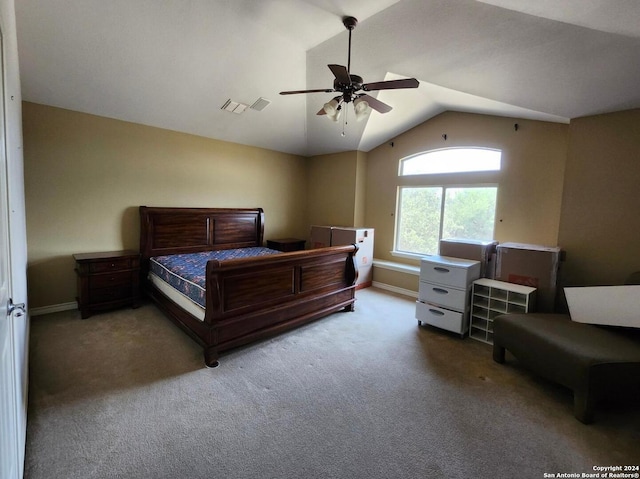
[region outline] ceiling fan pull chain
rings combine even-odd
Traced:
[[[348,123],[347,119],[348,113],[348,109],[345,109],[345,114],[343,118],[343,126],[341,136],[344,137],[346,136],[345,129],[345,125],[349,124]]]

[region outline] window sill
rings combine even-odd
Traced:
[[[397,251],[391,251],[390,254],[395,257],[409,259],[418,261],[422,259],[422,258],[426,256],[431,256],[427,254],[422,254],[412,253]]]
[[[410,274],[418,276],[420,271],[420,267],[406,264],[393,262],[389,261],[376,259],[374,257],[373,264],[374,268],[378,268],[393,271]]]

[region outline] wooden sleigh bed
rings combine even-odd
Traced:
[[[207,284],[202,292],[204,306],[189,303],[180,305],[171,299],[177,295],[149,271],[159,258],[167,258],[171,255],[181,255],[217,251],[227,253],[263,246],[264,216],[262,209],[178,208],[164,208],[140,206],[140,247],[143,290],[174,322],[204,347],[204,358],[207,366],[217,367],[220,352],[282,332],[341,310],[353,311],[355,300],[355,282],[358,274],[355,259],[357,245],[339,246],[245,258],[206,260],[206,277],[201,279]]]

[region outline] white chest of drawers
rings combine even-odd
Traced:
[[[464,337],[469,328],[470,293],[472,284],[480,275],[481,262],[477,261],[435,255],[421,259],[419,291],[419,297],[416,303],[416,316],[419,325],[426,323],[459,334]]]

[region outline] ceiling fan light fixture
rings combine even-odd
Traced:
[[[341,113],[341,108],[338,108],[334,114],[327,114],[326,116],[331,120],[335,122],[337,122],[340,117]]]
[[[355,99],[354,104],[355,116],[357,121],[361,121],[367,117],[372,110],[369,104],[366,100],[362,99]]]
[[[335,98],[324,104],[323,109],[329,119],[335,122],[337,122],[340,116],[341,112],[341,106],[339,98]]]

